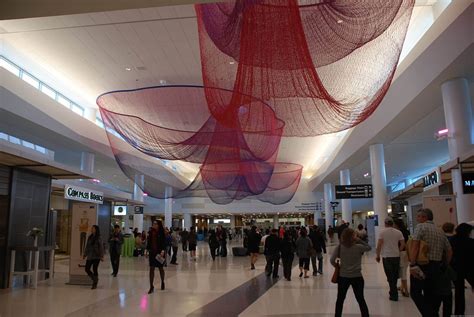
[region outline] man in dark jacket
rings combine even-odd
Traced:
[[[114,229],[110,236],[109,241],[109,250],[112,268],[113,270],[112,274],[115,278],[117,276],[119,268],[121,249],[123,242],[123,236],[119,225],[114,225]]]
[[[281,241],[278,237],[278,233],[277,229],[272,229],[271,234],[267,237],[265,241],[265,245],[264,254],[265,254],[267,263],[265,269],[267,277],[273,273],[273,278],[278,278],[278,272],[280,256],[281,245]]]
[[[324,237],[322,233],[319,229],[317,225],[314,225],[310,231],[309,237],[312,243],[313,247],[311,254],[311,260],[313,272],[313,276],[317,276],[317,273],[323,274],[323,257],[322,253],[324,252],[326,255],[326,246]],[[317,270],[316,259],[318,260],[318,268]]]

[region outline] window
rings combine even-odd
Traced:
[[[26,82],[33,86],[34,87],[38,89],[39,89],[39,81],[28,73],[27,73],[23,71],[22,74],[21,78]]]
[[[41,87],[41,91],[50,97],[50,98],[55,99],[57,94],[53,89],[48,86],[44,84],[42,84]]]
[[[96,124],[103,129],[105,128],[104,124],[101,118],[97,117],[96,118]]]
[[[59,94],[57,96],[57,101],[63,105],[68,108],[71,108],[71,104],[70,100]]]
[[[13,137],[14,136],[9,136],[9,140],[10,142],[15,144],[19,144],[21,143],[19,138]]]
[[[71,107],[72,111],[82,116],[84,116],[84,109],[81,107],[73,103],[71,103]]]
[[[45,148],[38,145],[35,145],[35,150],[43,154],[46,154],[46,150]]]
[[[33,149],[35,148],[34,144],[24,140],[21,141],[23,146],[28,148]]]
[[[2,67],[4,68],[8,71],[19,77],[20,75],[20,68],[6,60],[4,58],[0,58],[0,67]]]
[[[2,132],[0,132],[0,139],[2,139],[8,141],[8,135]]]

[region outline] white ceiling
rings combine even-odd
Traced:
[[[121,89],[129,89],[160,84],[163,79],[169,84],[202,84],[197,24],[193,5],[176,6],[101,12],[62,16],[0,21],[0,52],[76,102],[87,107],[96,107],[95,102],[96,97],[104,92]],[[279,161],[298,163],[304,165],[306,175],[310,176],[328,159],[341,142],[346,132],[311,138],[291,138],[281,140]],[[438,0],[416,0],[415,16],[420,16],[423,10],[431,10],[430,6],[435,5]],[[398,139],[400,143],[406,143],[407,138],[415,141],[414,137],[423,135],[416,131],[409,131]],[[428,147],[435,151],[446,152],[444,147],[429,140]],[[432,114],[434,120],[441,123],[443,120],[439,111]],[[401,175],[406,168],[393,169],[393,175]],[[368,168],[362,163],[356,169],[364,171]],[[394,143],[391,147],[396,154],[398,145]],[[411,146],[415,150],[420,148],[415,143]],[[404,158],[394,156],[394,160],[401,160]],[[426,121],[426,125],[431,125],[432,121]]]

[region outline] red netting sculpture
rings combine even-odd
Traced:
[[[302,167],[296,164],[276,162],[281,137],[305,137],[337,132],[353,127],[364,120],[374,112],[388,90],[394,75],[415,0],[333,0],[307,1],[285,0],[238,0],[231,2],[196,5],[203,80],[204,86],[168,86],[107,93],[97,99],[107,132],[115,131],[136,150],[159,159],[180,160],[200,164],[199,173],[190,185],[175,191],[174,197],[209,196],[215,203],[224,204],[250,196],[275,204],[287,203],[296,192],[301,176]],[[133,179],[136,174],[145,174],[145,183],[142,189],[154,197],[165,198],[160,185],[153,173],[152,162],[138,161],[127,150],[119,149],[116,139],[108,136],[117,161],[126,175]]]

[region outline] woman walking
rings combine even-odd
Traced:
[[[188,239],[189,249],[191,257],[191,261],[196,261],[196,257],[197,239],[197,235],[194,227],[191,227]]]
[[[405,242],[405,247],[400,253],[400,269],[399,276],[401,280],[401,286],[400,291],[404,297],[409,297],[409,294],[407,280],[407,270],[409,265],[408,254],[407,256],[406,245],[410,234],[404,223],[402,219],[398,219],[394,221],[394,227],[399,230],[400,230],[404,238]]]
[[[256,226],[252,226],[251,230],[248,235],[248,239],[247,241],[248,247],[248,251],[250,254],[250,258],[251,270],[255,270],[255,263],[257,262],[259,253],[259,249],[262,237],[261,236],[257,231],[257,230]]]
[[[300,273],[299,278],[303,277],[303,270],[304,272],[304,278],[309,278],[308,274],[310,261],[310,253],[313,246],[311,240],[307,236],[307,232],[305,228],[301,228],[300,232],[300,236],[296,242],[296,251],[299,258],[299,265]]]
[[[369,316],[368,308],[364,298],[364,280],[361,271],[361,260],[363,253],[370,250],[371,248],[367,243],[357,238],[357,234],[352,228],[345,228],[341,234],[341,242],[332,255],[330,261],[333,266],[336,266],[336,260],[339,259],[340,271],[337,283],[338,283],[338,289],[335,313],[336,317],[342,316],[343,305],[349,286],[352,286],[353,291],[360,308],[361,314],[364,317]]]
[[[103,243],[101,239],[100,230],[96,224],[91,227],[91,233],[87,240],[86,247],[84,253],[84,259],[86,259],[85,271],[93,282],[91,289],[96,289],[98,282],[98,268],[100,261],[104,261],[104,250]],[[90,271],[92,266],[93,271],[94,272]]]
[[[286,231],[285,230],[283,239],[281,245],[281,253],[283,268],[284,277],[287,281],[291,281],[291,273],[292,265],[294,258],[295,245],[288,231]]]
[[[153,225],[148,235],[147,248],[147,255],[149,259],[149,268],[150,266],[149,277],[150,288],[148,294],[154,293],[154,282],[155,270],[156,266],[159,269],[161,281],[161,290],[165,290],[165,282],[164,284],[165,274],[163,267],[165,263],[166,253],[166,242],[165,231],[162,222],[159,220],[153,222]]]

